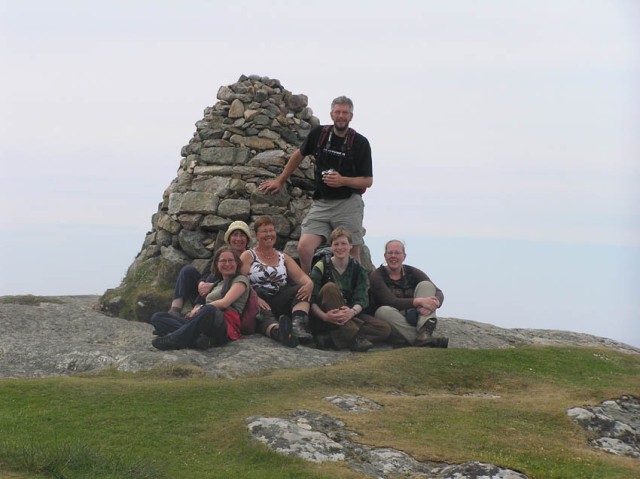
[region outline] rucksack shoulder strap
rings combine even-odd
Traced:
[[[332,127],[332,125],[324,125],[318,139],[318,141],[316,149],[319,150],[323,148],[324,148],[325,144],[326,144],[329,133]]]

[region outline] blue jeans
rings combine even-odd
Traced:
[[[173,299],[182,298],[184,302],[189,302],[193,305],[205,303],[205,298],[199,295],[198,289],[198,285],[201,280],[202,276],[198,270],[192,265],[185,265],[180,271],[176,283],[173,296]]]

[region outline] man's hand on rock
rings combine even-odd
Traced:
[[[282,188],[283,184],[277,179],[273,179],[271,180],[267,180],[261,183],[258,188],[261,191],[269,193],[274,194],[278,193]]]

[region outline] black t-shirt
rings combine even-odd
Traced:
[[[318,143],[324,126],[317,126],[311,130],[309,134],[300,147],[301,152],[303,156],[314,155],[316,159],[315,166],[315,176],[316,188],[313,199],[342,199],[350,197],[354,193],[361,194],[361,190],[347,187],[331,188],[322,181],[322,171],[333,169],[346,177],[373,177],[370,144],[364,136],[356,132],[351,150],[349,153],[345,144],[346,137],[341,137],[335,134],[331,128],[329,132],[326,145],[317,152]]]

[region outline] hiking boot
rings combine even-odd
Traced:
[[[169,334],[164,336],[157,337],[152,340],[152,344],[156,349],[163,350],[171,350],[180,349],[178,343]]]
[[[419,328],[417,334],[416,339],[416,343],[420,342],[421,343],[431,338],[436,327],[437,323],[437,318],[428,318],[424,325]]]
[[[335,345],[329,333],[317,333],[314,338],[317,349],[326,350],[334,349]]]
[[[291,318],[285,315],[280,315],[278,322],[279,325],[278,330],[278,341],[282,344],[288,347],[294,348],[298,346],[298,340],[293,334],[293,326]]]
[[[307,323],[304,318],[299,316],[295,316],[292,320],[292,332],[294,336],[298,338],[302,342],[310,342],[314,338],[308,330]]]
[[[350,350],[354,352],[365,352],[371,349],[374,345],[370,341],[358,334],[354,337],[350,346]]]
[[[420,343],[416,342],[414,345],[419,347],[442,348],[448,348],[449,338],[445,337],[432,337]]]
[[[209,337],[204,334],[200,334],[196,339],[194,343],[194,348],[200,350],[207,350],[211,346],[211,342]]]

